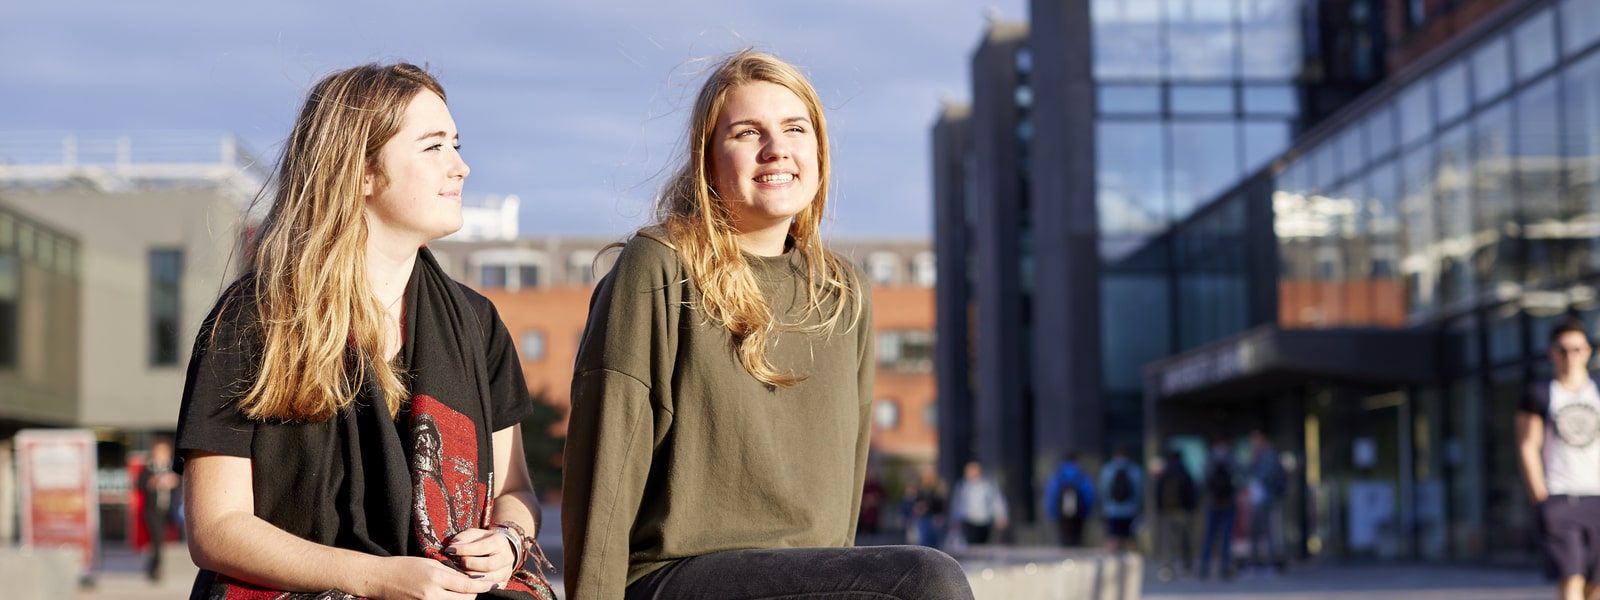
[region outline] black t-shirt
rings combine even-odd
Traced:
[[[186,450],[196,450],[251,459],[253,437],[260,423],[248,420],[236,404],[254,382],[260,345],[255,303],[244,278],[228,290],[213,308],[195,341],[180,409],[177,440],[179,458],[175,462],[175,470],[182,471]],[[490,431],[497,431],[516,424],[532,415],[533,409],[514,343],[491,301],[466,286],[457,284],[478,315],[485,340],[490,390],[494,412]],[[412,346],[410,327],[400,355],[403,364],[407,364]],[[404,427],[406,413],[402,412],[395,418],[397,427]],[[371,407],[359,406],[353,410],[362,411]]]
[[[317,423],[287,423],[246,419],[237,404],[256,377],[261,342],[251,286],[243,279],[224,294],[197,335],[179,415],[176,469],[182,470],[188,450],[253,458],[252,485],[255,515],[289,533],[313,542],[378,555],[417,555],[419,546],[413,528],[409,415],[405,410],[391,418],[370,375],[356,402],[330,420]],[[478,326],[481,336],[463,332],[469,340],[481,340],[482,355],[467,363],[484,365],[482,404],[468,402],[457,407],[486,436],[530,417],[533,409],[514,345],[492,304],[484,297],[449,280],[448,285],[459,289],[459,312],[450,312],[445,329]],[[418,365],[412,334],[422,327],[437,331],[437,321],[419,323],[419,311],[408,310],[401,364]],[[408,307],[416,306],[418,275],[414,274],[406,295]],[[427,293],[436,302],[440,294]]]

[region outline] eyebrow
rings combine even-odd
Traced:
[[[728,128],[734,128],[740,126],[754,126],[758,127],[762,125],[761,121],[754,119],[746,119],[729,123]],[[780,124],[803,123],[810,125],[811,123],[808,117],[804,116],[791,116],[780,121]]]
[[[448,133],[442,130],[430,132],[418,137],[415,141],[421,141],[433,138],[444,138],[448,137]],[[459,139],[459,135],[457,135],[455,139]]]

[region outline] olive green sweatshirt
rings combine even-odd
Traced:
[[[623,597],[626,585],[679,559],[734,549],[847,546],[853,543],[869,443],[869,414],[874,363],[869,291],[861,289],[858,272],[847,273],[863,308],[856,318],[852,303],[831,336],[788,331],[778,335],[768,357],[778,368],[808,377],[793,387],[770,387],[753,378],[738,362],[728,330],[709,322],[697,307],[700,294],[661,229],[648,229],[628,241],[615,267],[596,287],[576,366],[565,454],[562,517],[566,590],[569,600]],[[805,316],[803,256],[791,250],[775,258],[744,254],[781,323],[791,324]]]

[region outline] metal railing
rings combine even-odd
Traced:
[[[151,186],[206,182],[224,185],[247,197],[253,197],[269,177],[270,165],[263,163],[230,133],[212,131],[154,131],[135,133],[46,133],[0,132],[0,187],[25,187],[85,183],[106,191],[124,191]]]

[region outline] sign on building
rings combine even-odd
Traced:
[[[86,430],[22,430],[16,437],[20,498],[21,542],[24,547],[53,548],[72,547],[82,553],[83,573],[93,571],[99,536],[99,520],[96,443],[93,434]]]

